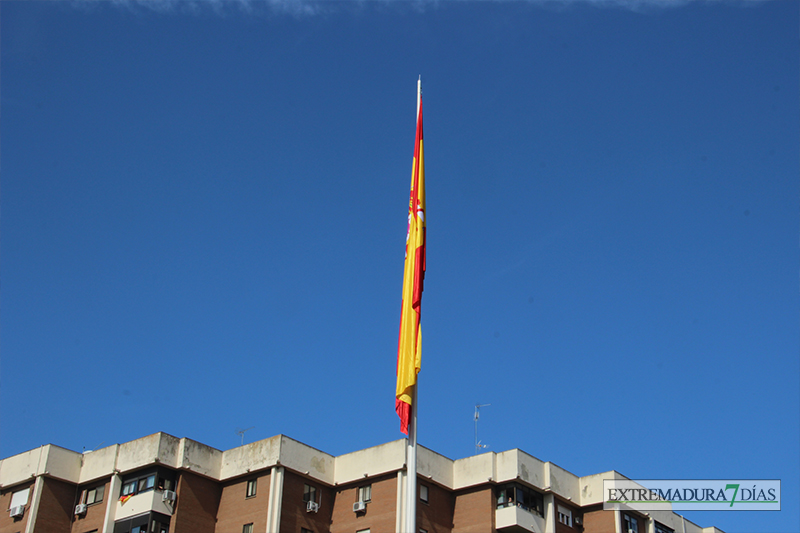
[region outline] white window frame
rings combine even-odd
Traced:
[[[29,487],[13,493],[9,507],[10,508],[27,505],[30,491],[30,487]]]
[[[316,486],[305,483],[304,486],[303,502],[311,502],[318,503],[317,498],[318,491]]]
[[[623,533],[628,533],[632,531],[635,533],[638,533],[639,529],[638,528],[638,520],[635,516],[625,513],[623,516],[623,520],[625,524],[626,531]]]
[[[105,483],[91,488],[87,490],[86,499],[85,504],[90,505],[97,503],[101,503],[104,499],[105,495]],[[99,499],[97,498],[99,494]]]
[[[246,498],[251,498],[256,496],[257,492],[257,479],[251,479],[246,482]]]
[[[558,519],[559,522],[565,525],[572,527],[573,522],[572,513],[570,509],[565,507],[561,505],[557,505]]]

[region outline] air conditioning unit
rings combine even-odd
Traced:
[[[164,490],[162,493],[162,502],[174,502],[176,499],[176,495],[175,491],[168,490]]]
[[[18,506],[14,506],[9,509],[10,513],[10,517],[21,517],[24,513],[24,505],[20,505]]]
[[[75,510],[75,515],[81,515],[86,513],[87,511],[87,504],[81,503],[82,504],[77,504]]]
[[[366,502],[360,501],[359,502],[355,502],[353,505],[353,511],[357,513],[366,511]]]
[[[311,501],[307,502],[307,509],[306,507],[307,512],[318,512],[319,508],[319,504],[315,502]]]

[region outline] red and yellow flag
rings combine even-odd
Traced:
[[[413,389],[416,385],[421,359],[420,313],[425,269],[426,243],[424,170],[423,144],[422,103],[420,98],[418,113],[409,205],[407,238],[397,366],[396,410],[401,422],[401,432],[408,434],[408,424],[410,419]]]

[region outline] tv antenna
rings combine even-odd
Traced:
[[[480,450],[488,447],[488,444],[481,444],[481,442],[478,438],[478,423],[480,416],[480,407],[490,406],[492,404],[476,404],[475,407],[474,417],[475,429],[475,454],[480,453]]]
[[[102,441],[102,442],[95,447],[95,448],[87,450],[84,445],[83,452],[84,453],[88,453],[100,448],[105,441]]]
[[[245,432],[246,432],[254,428],[255,427],[250,427],[246,429],[243,429],[237,428],[235,432],[235,433],[241,437],[241,443],[243,446],[244,442],[244,436]]]

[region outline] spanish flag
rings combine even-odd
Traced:
[[[421,356],[420,314],[425,268],[426,244],[424,169],[423,144],[422,102],[420,97],[418,111],[408,217],[408,225],[401,315],[397,366],[396,411],[401,421],[401,431],[407,434],[414,388],[417,382],[417,375],[420,370]]]

